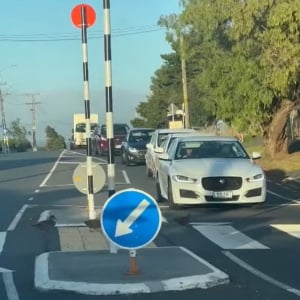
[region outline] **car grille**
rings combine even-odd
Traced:
[[[139,149],[138,154],[140,158],[144,158],[146,153],[146,150],[140,150]]]
[[[205,177],[207,178],[202,178],[202,185],[205,190],[214,191],[216,191],[237,190],[241,188],[242,184],[242,178],[240,177]]]
[[[205,200],[209,202],[213,202],[215,201],[219,202],[234,201],[238,201],[239,199],[239,195],[235,195],[231,198],[226,198],[228,199],[220,198],[215,198],[212,196],[205,196]]]

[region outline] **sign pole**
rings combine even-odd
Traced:
[[[83,75],[84,97],[85,116],[86,122],[86,133],[87,155],[86,163],[87,165],[87,190],[88,188],[87,196],[89,215],[89,220],[93,220],[96,219],[96,215],[94,205],[93,177],[92,162],[91,134],[90,115],[89,87],[88,74],[88,62],[87,39],[87,31],[86,12],[86,8],[83,4],[81,7],[81,18],[82,24],[81,28],[82,38],[83,67]]]
[[[113,141],[114,137],[113,126],[113,110],[112,87],[112,82],[111,59],[111,40],[110,17],[110,0],[103,0],[103,6],[104,18],[103,16],[104,24],[104,43],[105,77],[105,86],[106,108],[106,124],[108,148],[108,161],[107,170],[108,192],[108,198],[115,193],[115,176],[114,153],[114,145]],[[110,242],[110,253],[117,253],[117,247]]]
[[[136,253],[136,249],[135,251],[134,249],[129,251],[130,261],[130,265],[129,270],[127,274],[130,275],[140,275],[141,273],[138,268],[137,264]]]
[[[87,39],[87,28],[93,25],[96,19],[96,14],[94,10],[90,5],[86,4],[79,4],[72,9],[71,16],[72,22],[74,26],[81,29],[82,44],[83,62],[83,83],[84,103],[85,111],[86,133],[87,156],[86,161],[86,175],[87,193],[87,197],[89,216],[89,220],[96,220],[96,214],[94,206],[94,196],[93,177],[92,154],[91,132],[90,111],[89,89],[88,72],[88,62]]]

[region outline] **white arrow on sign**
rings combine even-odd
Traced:
[[[143,199],[138,205],[123,222],[120,218],[117,222],[115,234],[115,237],[117,237],[125,235],[132,233],[133,230],[130,228],[131,226],[147,208],[150,204],[147,200]]]

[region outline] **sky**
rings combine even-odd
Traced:
[[[104,45],[103,38],[103,0],[88,0],[83,2],[74,0],[63,1],[59,0],[9,0],[2,3],[0,13],[0,79],[6,122],[8,128],[12,121],[19,118],[26,129],[31,130],[32,122],[31,106],[27,103],[31,102],[34,94],[36,105],[36,131],[38,144],[44,144],[46,125],[50,126],[67,139],[70,138],[74,113],[84,113],[81,30],[72,25],[71,12],[76,5],[84,3],[91,5],[94,9],[97,17],[94,25],[87,30],[88,63],[89,71],[90,106],[92,113],[98,113],[100,118],[100,124],[105,123],[106,108],[105,103]],[[136,116],[136,108],[139,103],[146,101],[150,93],[151,78],[162,65],[161,55],[172,52],[171,48],[165,39],[165,29],[158,26],[157,22],[161,16],[180,12],[179,0],[110,0],[110,6],[112,66],[113,114],[114,122],[125,122],[131,125],[129,121]],[[2,129],[0,135],[2,139]]]

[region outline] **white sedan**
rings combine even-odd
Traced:
[[[170,207],[174,207],[182,205],[225,203],[235,204],[242,203],[261,203],[265,202],[266,196],[266,180],[265,175],[261,167],[253,161],[261,157],[260,153],[254,151],[251,159],[242,145],[237,139],[228,137],[187,136],[185,137],[177,138],[166,153],[162,153],[159,157],[160,163],[158,167],[158,176],[156,180],[157,197],[159,201],[167,199]]]

